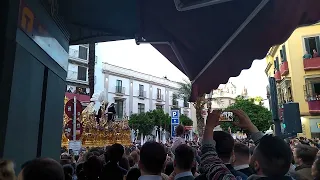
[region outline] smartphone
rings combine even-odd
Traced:
[[[231,122],[235,119],[234,118],[233,112],[222,112],[220,115],[219,121],[226,122]]]

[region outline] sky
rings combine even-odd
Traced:
[[[119,66],[155,76],[160,77],[167,76],[168,79],[175,81],[181,81],[184,79],[188,79],[182,72],[173,65],[160,53],[150,45],[146,44],[136,45],[135,40],[126,40],[124,41],[120,41],[100,43],[96,46],[96,54],[98,58],[107,63]],[[255,60],[252,65],[250,69],[242,71],[238,77],[233,77],[229,79],[237,88],[237,93],[241,93],[243,87],[247,87],[249,96],[260,96],[266,99],[266,87],[268,83],[267,77],[264,71],[266,67],[266,60]]]

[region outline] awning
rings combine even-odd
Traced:
[[[60,1],[64,4],[62,14],[68,23],[71,34],[71,43],[84,43],[136,38],[138,43],[143,42],[150,43],[161,53],[193,81],[191,100],[204,93],[208,93],[223,83],[227,82],[229,78],[239,75],[242,70],[250,68],[253,60],[264,58],[271,46],[284,42],[298,26],[313,24],[320,20],[320,0],[235,0],[220,4],[187,11],[177,11],[173,0],[162,1],[154,0],[121,1],[115,0],[95,0],[89,1],[81,0]]]

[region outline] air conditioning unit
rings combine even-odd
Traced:
[[[213,5],[228,2],[233,0],[174,0],[175,5],[177,10],[180,11],[185,11],[200,8],[209,6]]]

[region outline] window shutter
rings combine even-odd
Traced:
[[[280,58],[276,57],[276,68],[279,72],[279,59]]]
[[[286,62],[287,60],[286,52],[286,48],[284,44],[282,47],[283,61]]]
[[[312,53],[310,49],[309,40],[308,38],[304,38],[305,44],[305,48],[306,50],[309,54],[313,54]]]
[[[318,36],[316,37],[315,38],[317,51],[319,54],[320,50],[320,37]]]

